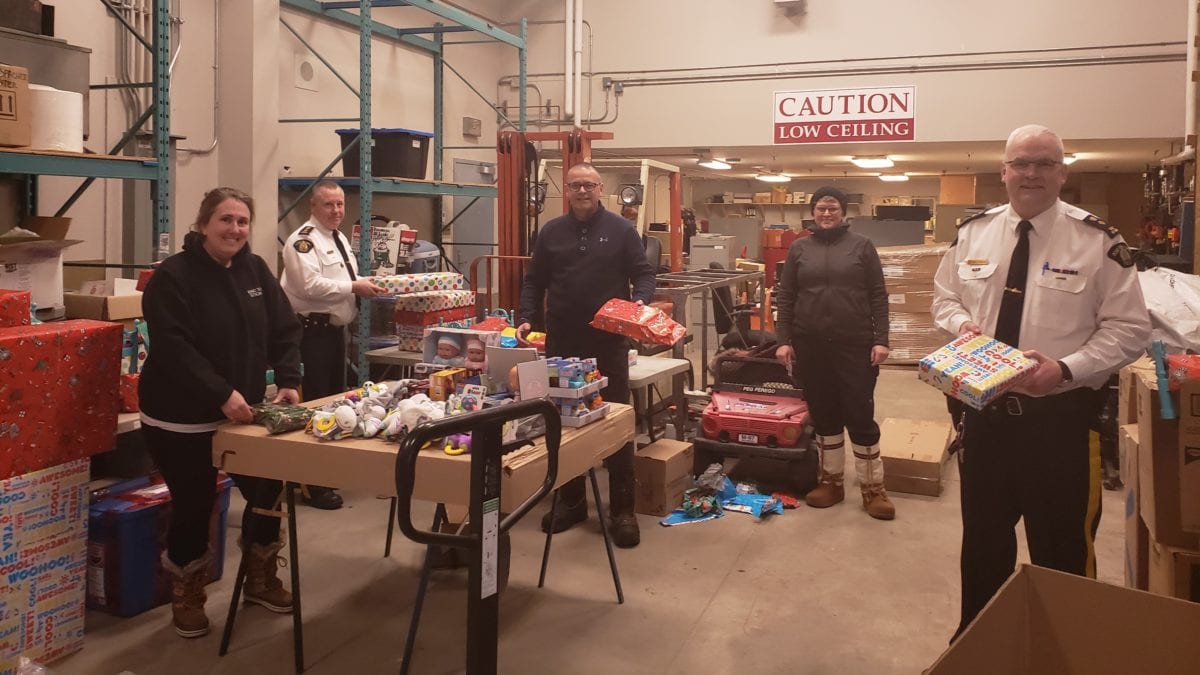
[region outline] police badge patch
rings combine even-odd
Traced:
[[[293,243],[293,247],[300,253],[306,253],[312,250],[314,247],[313,243],[309,240],[305,239],[298,239]]]
[[[1134,266],[1134,261],[1132,253],[1126,243],[1121,242],[1112,246],[1107,252],[1107,256],[1115,261],[1123,267],[1127,268]]]

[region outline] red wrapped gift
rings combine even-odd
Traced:
[[[135,373],[122,373],[120,376],[119,391],[120,407],[120,412],[124,413],[139,412],[138,389],[139,374]]]
[[[31,324],[31,294],[27,291],[6,290],[0,289],[0,327],[22,326]]]
[[[507,320],[501,317],[492,316],[475,323],[472,327],[473,330],[488,332],[501,332],[506,329],[511,327]]]
[[[121,357],[122,329],[121,324],[89,320],[71,320],[60,322],[0,329],[0,472],[0,479],[60,464],[112,449],[115,443],[116,423],[119,406],[118,387]]]
[[[461,307],[430,311],[420,311],[397,309],[394,313],[394,322],[398,325],[421,326],[433,326],[440,325],[444,322],[457,322],[474,317],[475,313],[474,304]]]
[[[1178,391],[1183,381],[1191,379],[1200,379],[1200,355],[1176,354],[1167,355],[1168,384],[1170,391]]]
[[[590,325],[598,329],[632,338],[647,343],[666,345],[672,345],[686,335],[686,328],[670,318],[658,308],[640,305],[634,302],[614,298],[605,303],[595,315]]]

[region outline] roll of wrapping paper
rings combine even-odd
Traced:
[[[1157,377],[1161,416],[1165,420],[1173,420],[1177,418],[1173,401],[1169,389],[1169,382],[1164,343],[1160,340],[1153,340],[1151,347],[1151,354],[1155,364],[1155,368]]]

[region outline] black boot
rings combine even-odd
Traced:
[[[557,502],[554,509],[544,515],[541,526],[543,532],[551,532],[556,533],[564,531],[587,518],[586,490],[585,477],[579,476],[562,485],[558,490]]]
[[[629,444],[608,459],[609,476],[609,503],[611,518],[611,534],[614,544],[622,549],[636,547],[640,542],[640,532],[635,512],[634,446]]]
[[[332,488],[313,485],[303,486],[301,494],[303,503],[318,509],[327,510],[335,510],[340,509],[343,505],[343,498]]]

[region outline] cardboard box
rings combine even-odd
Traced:
[[[12,672],[22,655],[44,664],[82,648],[84,635],[84,606],[87,524],[87,493],[90,463],[86,458],[0,480],[0,571],[0,665],[0,673]]]
[[[666,439],[661,439],[638,450],[635,459],[635,481],[636,485],[635,512],[649,515],[664,516],[680,506],[684,491],[692,487],[693,479],[692,473],[694,456],[694,447],[692,443]]]
[[[786,203],[791,193],[789,189],[785,186],[773,186],[771,190],[771,203],[779,204]]]
[[[1141,517],[1138,490],[1138,425],[1128,424],[1120,427],[1119,436],[1121,469],[1121,475],[1125,485],[1125,509],[1124,513],[1125,533],[1124,557],[1125,561],[1125,586],[1148,591],[1149,547],[1150,539],[1148,530]]]
[[[886,490],[937,497],[941,495],[943,470],[948,457],[947,448],[954,432],[949,421],[937,421],[885,418],[882,422],[880,451],[884,467],[884,479]]]
[[[929,675],[960,675],[964,673],[987,673],[991,675],[1065,674],[1122,675],[1130,673],[1181,674],[1195,672],[1200,656],[1200,606],[1044,568],[1022,565],[961,635],[925,673]]]
[[[1151,541],[1149,560],[1149,591],[1156,594],[1177,598],[1200,604],[1200,551],[1167,546]]]
[[[772,193],[768,191],[769,192],[754,192],[752,198],[752,203],[757,204],[767,204],[771,203]]]
[[[1138,474],[1139,509],[1153,540],[1166,545],[1194,549],[1200,548],[1200,381],[1193,380],[1182,383],[1180,392],[1173,394],[1179,419],[1167,420],[1162,419],[1156,379],[1152,373],[1137,371],[1138,424],[1139,430]]]
[[[142,293],[137,293],[126,295],[88,295],[80,293],[71,292],[62,294],[67,318],[100,320],[105,321],[117,321],[142,317]]]
[[[888,287],[888,296],[889,312],[926,313],[930,312],[934,293],[932,289],[901,291]]]
[[[0,378],[0,453],[0,479],[27,473],[113,449],[119,405],[118,390],[123,327],[116,324],[85,320],[66,321],[0,329],[0,351],[7,354]]]
[[[0,63],[0,146],[25,147],[31,144],[31,100],[29,92],[29,76],[26,68]]]

